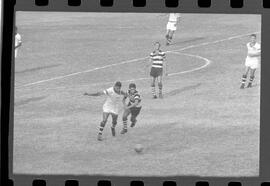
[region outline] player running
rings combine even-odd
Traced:
[[[165,64],[165,53],[160,49],[161,45],[159,42],[157,42],[153,45],[155,45],[155,49],[150,55],[150,59],[152,63],[150,74],[151,77],[152,75],[152,83],[151,83],[153,99],[155,99],[157,98],[155,89],[155,85],[156,79],[158,80],[159,94],[159,98],[163,98],[162,91],[162,80],[163,72],[166,76],[167,74],[167,61]]]
[[[121,132],[121,134],[125,134],[127,131],[127,123],[128,117],[131,113],[131,117],[130,119],[131,123],[130,127],[134,127],[137,121],[136,119],[140,112],[142,107],[140,103],[141,103],[141,97],[137,90],[136,89],[136,84],[132,83],[130,84],[129,85],[129,90],[128,90],[126,95],[123,100],[123,102],[125,110],[123,114],[123,128]],[[129,101],[127,105],[126,106],[126,102],[125,102],[128,97],[129,99]]]
[[[18,32],[17,26],[15,26],[15,31],[14,29],[15,37],[15,58],[17,58],[18,50],[18,49],[22,44],[21,36]]]
[[[118,115],[119,111],[119,108],[122,102],[123,98],[123,97],[125,94],[126,93],[121,90],[122,83],[121,85],[121,82],[116,82],[114,86],[103,91],[95,93],[90,94],[86,92],[84,95],[91,96],[97,96],[106,95],[107,97],[105,102],[103,106],[103,120],[100,124],[98,135],[98,138],[96,138],[100,141],[102,141],[102,136],[103,130],[107,122],[109,115],[113,116],[112,117],[112,124],[111,128],[112,136],[115,136],[115,128],[117,124]]]
[[[176,25],[177,25],[178,18],[180,18],[180,14],[178,13],[170,13],[169,15],[169,19],[167,25],[166,41],[166,45],[170,45],[175,31],[176,31],[177,27]]]
[[[243,89],[244,89],[246,80],[249,72],[250,72],[250,78],[247,87],[248,88],[252,87],[252,83],[255,77],[255,72],[259,65],[261,52],[261,45],[257,42],[256,41],[256,36],[257,35],[253,34],[249,36],[251,41],[248,43],[247,44],[247,50],[248,48],[247,56],[245,62],[246,69],[244,74],[242,76],[242,82],[240,88]]]

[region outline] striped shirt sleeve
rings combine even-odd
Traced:
[[[141,95],[137,94],[134,96],[134,100],[136,100],[140,101],[141,99],[140,100],[140,96]]]

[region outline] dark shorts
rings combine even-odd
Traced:
[[[154,77],[155,78],[159,76],[162,76],[163,72],[163,69],[162,68],[158,68],[152,67],[150,72],[150,76]]]
[[[136,117],[138,116],[140,112],[142,107],[132,107],[131,109],[130,107],[131,116]]]
[[[141,110],[142,106],[138,107],[134,107],[130,108],[130,112],[133,117],[137,117]],[[129,106],[132,104],[130,103],[127,105]]]

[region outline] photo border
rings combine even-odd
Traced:
[[[270,120],[270,96],[269,80],[270,78],[270,64],[267,59],[270,59],[270,9],[263,8],[262,0],[260,1],[245,0],[243,8],[231,8],[229,0],[212,0],[210,8],[198,8],[198,0],[179,0],[179,6],[175,8],[166,8],[164,0],[146,0],[146,7],[133,7],[132,0],[114,0],[113,7],[101,7],[98,0],[93,0],[89,1],[83,0],[80,6],[68,6],[68,2],[64,0],[50,0],[48,6],[36,6],[34,0],[17,0],[15,5],[15,1],[4,1],[3,34],[2,60],[1,77],[2,83],[1,100],[2,104],[1,115],[1,143],[4,142],[1,146],[1,168],[8,168],[12,167],[13,130],[14,94],[14,85],[10,85],[14,80],[14,71],[12,71],[14,63],[10,63],[12,56],[12,29],[16,11],[53,11],[76,12],[143,12],[148,13],[152,12],[159,13],[173,12],[190,13],[209,13],[232,14],[261,14],[262,23],[261,26],[262,49],[261,67],[261,78],[260,123],[260,144],[259,177],[190,177],[186,176],[168,177],[133,177],[119,176],[83,175],[79,176],[69,175],[33,175],[13,174],[11,169],[8,170],[9,178],[13,180],[14,184],[23,186],[32,185],[33,180],[37,179],[46,180],[47,185],[65,185],[65,180],[78,180],[80,185],[96,185],[99,180],[110,180],[112,185],[122,186],[127,185],[133,180],[143,181],[145,185],[162,186],[164,181],[175,181],[177,185],[183,185],[188,186],[194,185],[199,181],[206,181],[211,185],[228,185],[229,182],[240,182],[244,185],[259,185],[270,180],[270,151],[268,147],[270,146],[270,134],[269,136],[270,126],[268,123]],[[3,161],[9,154],[8,165]],[[10,122],[10,128],[7,127]]]

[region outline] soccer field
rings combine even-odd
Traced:
[[[168,16],[163,14],[105,13],[17,12],[16,22],[23,42],[15,62],[14,137],[13,150],[13,173],[28,174],[90,174],[144,176],[167,176],[182,175],[217,176],[259,176],[260,78],[260,70],[257,71],[253,88],[239,90],[246,54],[246,43],[250,41],[248,35],[256,32],[260,43],[261,16],[257,15],[193,14],[183,14],[171,46],[164,46]],[[142,97],[142,110],[135,128],[128,128],[128,133],[124,135],[119,134],[122,127],[121,114],[119,117],[116,138],[110,135],[111,118],[104,129],[104,142],[97,141],[98,128],[102,117],[102,107],[105,97],[83,97],[84,92],[96,92],[112,86],[116,80],[122,81],[124,91],[130,82],[135,82]],[[167,56],[169,77],[164,77],[164,99],[152,100],[149,73],[145,68],[149,55],[153,50],[154,41],[160,41]],[[144,152],[138,155],[134,150],[136,143],[144,146]]]

